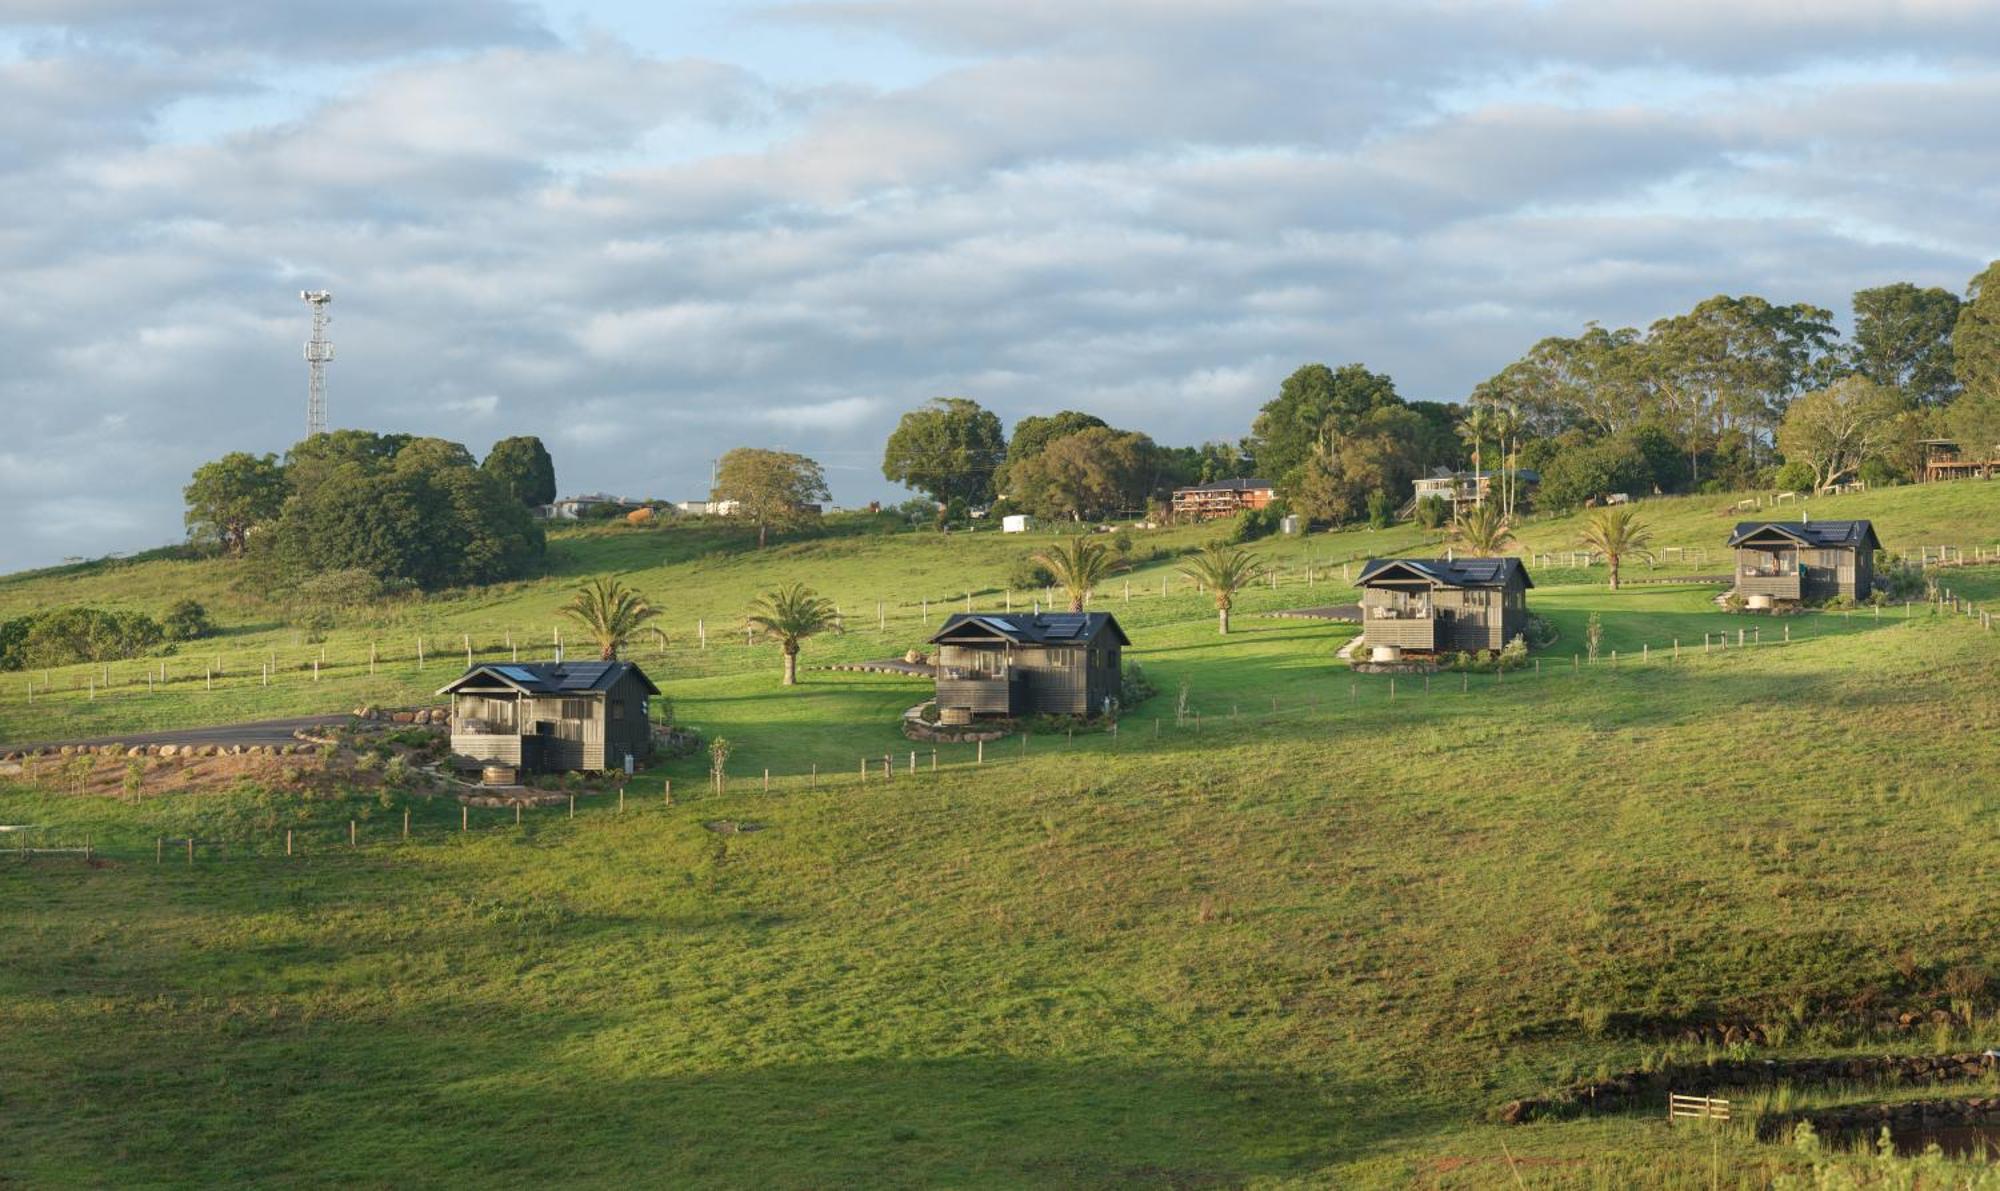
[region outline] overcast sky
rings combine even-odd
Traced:
[[[332,425],[449,436],[482,454],[497,437],[539,433],[555,455],[561,489],[686,499],[706,493],[710,459],[736,444],[798,449],[825,463],[838,503],[898,495],[879,475],[880,443],[900,412],[938,394],[976,397],[1005,419],[1078,406],[1171,444],[1234,437],[1298,363],[1360,361],[1391,374],[1407,397],[1456,400],[1540,337],[1599,321],[1639,325],[1721,291],[1845,308],[1852,289],[1901,279],[1961,288],[2000,248],[2000,9],[1986,0],[1715,0],[1261,4],[1246,0],[888,0],[848,3],[515,4],[499,0],[165,3],[154,0],[0,0],[0,569],[155,545],[180,538],[180,490],[193,466],[231,449],[283,452],[304,428],[306,287],[333,290]]]

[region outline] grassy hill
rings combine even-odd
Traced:
[[[614,568],[670,609],[668,651],[648,658],[685,720],[737,742],[732,792],[695,795],[700,764],[681,761],[634,783],[624,815],[608,797],[514,819],[396,795],[291,798],[256,789],[138,799],[76,798],[32,782],[0,786],[0,819],[92,834],[107,861],[0,863],[0,1106],[11,1123],[0,1178],[30,1183],[642,1181],[781,1184],[1513,1186],[1507,1155],[1533,1159],[1526,1182],[1709,1186],[1714,1171],[1755,1184],[1795,1159],[1739,1130],[1716,1138],[1630,1114],[1505,1130],[1487,1120],[1498,1102],[1699,1047],[1673,1041],[1682,1022],[1730,1018],[1771,1024],[1781,1054],[2000,1042],[1990,998],[1955,1035],[1874,1035],[1856,1006],[1931,1006],[1949,968],[1984,962],[2000,941],[1986,868],[2000,825],[2000,634],[1922,609],[1745,620],[1715,610],[1707,587],[1546,585],[1532,599],[1562,634],[1537,673],[1400,682],[1350,679],[1330,658],[1352,629],[1255,613],[1343,599],[1342,559],[1426,547],[1409,528],[1270,543],[1286,582],[1250,598],[1226,642],[1165,557],[1199,532],[1136,534],[1132,598],[1106,593],[1164,693],[1109,734],[943,750],[938,771],[858,783],[857,759],[907,749],[893,722],[924,685],[895,677],[819,672],[781,691],[774,650],[725,635],[754,591],[796,576],[842,600],[852,632],[808,646],[807,662],[882,656],[922,639],[924,601],[994,601],[1022,541],[997,535],[855,535],[754,550],[698,531],[585,530],[558,538],[558,577],[423,603],[333,633],[319,683],[298,663],[317,653],[247,595],[231,565],[143,562],[0,580],[0,612],[61,601],[148,608],[192,592],[224,613],[225,640],[169,660],[170,674],[221,652],[225,677],[85,695],[59,670],[34,705],[7,675],[0,735],[109,731],[412,698],[456,672],[456,636],[543,642],[574,576]],[[2000,487],[1966,484],[1815,501],[1814,517],[1873,516],[1889,548],[1995,545]],[[1732,520],[1715,497],[1647,503],[1664,544],[1716,545]],[[156,836],[227,840],[230,858],[154,867]],[[1981,601],[2000,596],[2000,568],[1950,571],[1949,585]],[[1619,662],[1570,662],[1593,612]],[[1529,550],[1566,546],[1575,522],[1549,518],[1523,530]],[[1702,654],[1702,635],[1761,627],[1759,646]],[[1201,723],[1175,726],[1171,694],[1184,679]],[[440,644],[422,672],[411,657],[417,632]],[[265,688],[258,655],[284,663]]]

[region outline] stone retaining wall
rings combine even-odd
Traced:
[[[1833,1139],[1871,1138],[1884,1127],[1913,1126],[1924,1127],[2000,1123],[2000,1097],[1975,1097],[1967,1098],[1913,1101],[1846,1106],[1761,1117],[1756,1127],[1759,1141],[1783,1141],[1791,1138],[1799,1122],[1809,1122],[1819,1137]]]
[[[1602,1080],[1573,1085],[1545,1096],[1512,1101],[1498,1109],[1498,1120],[1508,1124],[1569,1115],[1582,1110],[1624,1110],[1642,1101],[1658,1101],[1669,1091],[1693,1095],[1708,1094],[1726,1089],[1768,1086],[1780,1083],[1821,1084],[1840,1082],[1876,1082],[1912,1085],[1983,1077],[1994,1069],[1994,1056],[1970,1052],[1930,1056],[1868,1056],[1766,1060],[1725,1060],[1697,1066],[1669,1067],[1656,1071],[1626,1071]]]

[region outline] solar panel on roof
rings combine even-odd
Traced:
[[[532,683],[540,681],[538,676],[522,667],[509,665],[503,665],[495,667],[496,672],[517,682]]]

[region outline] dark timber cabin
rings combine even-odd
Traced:
[[[1865,601],[1873,592],[1873,553],[1882,548],[1868,520],[1738,523],[1728,543],[1735,551],[1735,592],[1746,599],[1765,596],[1774,601],[1805,601],[1843,597]]]
[[[1083,715],[1099,713],[1120,694],[1122,648],[1131,643],[1113,616],[1107,613],[976,614],[955,613],[929,641],[937,648],[937,702],[941,722],[963,724],[978,715],[1064,714]]]
[[[1534,586],[1520,560],[1512,558],[1471,558],[1458,560],[1424,559],[1369,559],[1356,582],[1362,593],[1363,634],[1366,647],[1431,653],[1498,650],[1527,631],[1526,590]]]
[[[450,745],[456,762],[509,766],[524,772],[620,769],[629,755],[636,761],[648,756],[652,747],[648,699],[661,692],[633,662],[590,661],[480,664],[436,692],[453,697]]]

